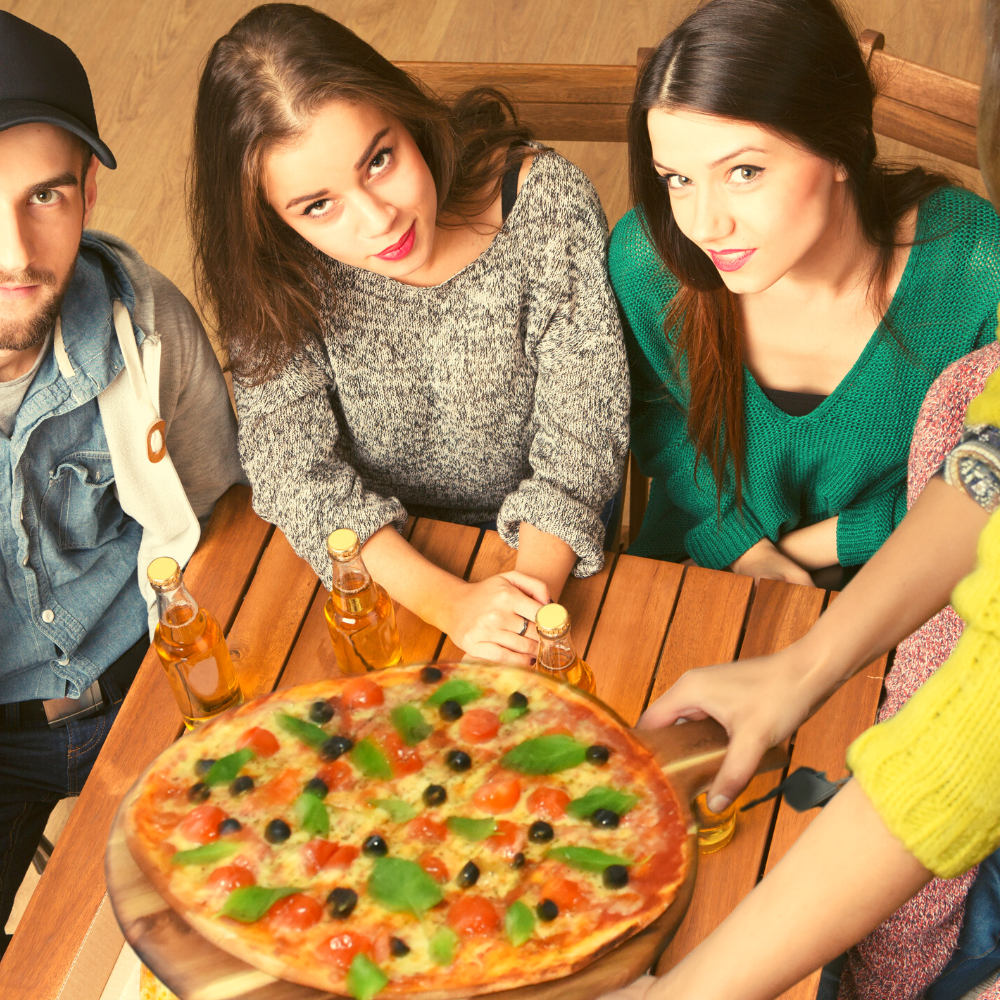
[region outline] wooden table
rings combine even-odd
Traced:
[[[572,616],[574,645],[594,669],[600,697],[631,722],[684,671],[700,665],[775,652],[800,637],[818,617],[830,597],[823,591],[763,580],[756,588],[750,578],[630,556],[609,554],[602,572],[586,580],[570,579],[561,598]],[[0,967],[0,996],[27,1000],[98,1000],[121,950],[122,940],[105,893],[103,869],[104,845],[117,804],[138,775],[181,731],[178,711],[161,668],[152,650],[145,661]],[[236,486],[219,502],[200,546],[185,572],[189,589],[222,623],[247,697],[325,677],[336,669],[322,609],[327,596],[310,567],[294,553],[283,534],[252,514],[248,489]],[[675,964],[717,925],[780,857],[816,813],[801,815],[772,801],[740,816],[735,840],[721,852],[702,858],[693,903],[660,968]],[[885,664],[881,660],[849,681],[796,735],[791,766],[808,765],[840,778],[847,744],[874,721]],[[513,567],[515,554],[494,532],[422,519],[407,525],[409,541],[435,564],[473,581]],[[461,657],[461,652],[443,634],[401,607],[396,612],[406,662]],[[743,797],[759,797],[782,777],[774,773],[756,778]],[[806,1000],[815,996],[818,973],[788,992],[785,997]]]

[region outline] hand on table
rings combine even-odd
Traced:
[[[731,569],[737,574],[751,576],[756,580],[765,579],[778,580],[813,587],[813,582],[809,572],[783,553],[768,539],[764,537],[731,564]]]
[[[455,644],[471,657],[512,665],[530,666],[537,649],[537,632],[534,625],[535,616],[541,606],[550,602],[548,589],[543,582],[518,571],[509,571],[475,583],[460,582],[456,597],[449,608],[444,629]],[[524,635],[519,634],[524,625],[524,618],[529,623]]]
[[[708,806],[719,813],[739,794],[752,777],[765,751],[791,735],[828,692],[818,699],[807,683],[807,672],[797,660],[791,647],[774,655],[694,669],[684,673],[669,690],[650,706],[639,721],[639,728],[655,728],[673,724],[681,719],[692,721],[712,717],[727,730],[730,744],[721,768],[708,792]]]

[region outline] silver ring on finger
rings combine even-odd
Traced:
[[[529,626],[530,622],[527,618],[522,616],[523,624],[520,630],[517,634],[520,636],[524,636]]]

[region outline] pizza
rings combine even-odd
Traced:
[[[534,671],[473,664],[441,664],[329,680],[271,694],[239,707],[186,735],[162,754],[132,790],[123,812],[127,841],[134,858],[166,900],[208,941],[271,975],[361,1000],[383,996],[467,997],[567,976],[653,921],[669,906],[688,868],[688,833],[676,795],[648,750],[596,700]]]
[[[177,996],[158,980],[148,967],[142,964],[139,973],[139,1000],[180,1000]]]

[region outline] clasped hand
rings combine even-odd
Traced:
[[[543,582],[514,569],[472,584],[461,581],[449,609],[444,629],[455,644],[473,658],[526,667],[532,665],[537,649],[537,633],[534,622],[538,608],[550,602],[549,590]],[[525,619],[529,625],[522,635]]]

